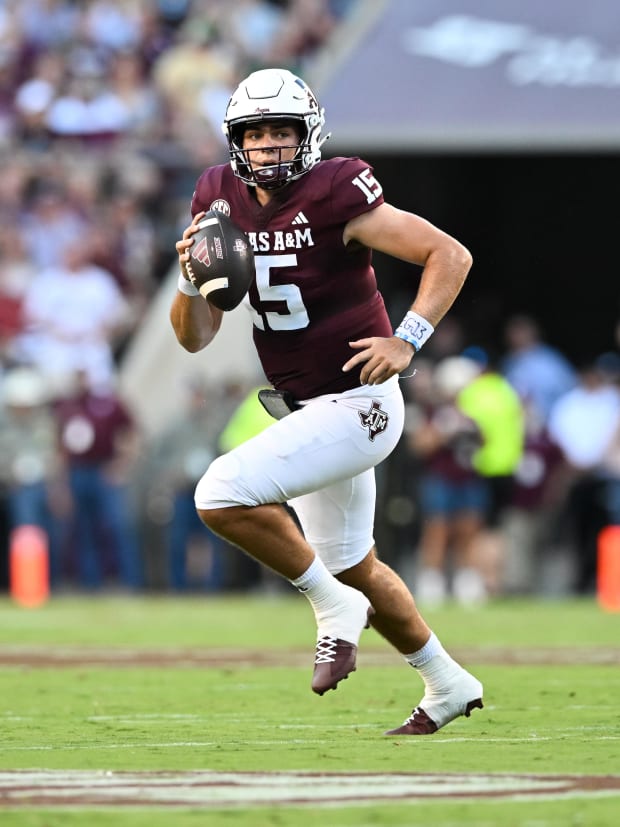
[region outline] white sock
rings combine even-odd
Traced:
[[[313,608],[317,623],[319,637],[328,636],[342,639],[357,645],[364,623],[360,623],[360,616],[365,620],[369,602],[362,593],[340,582],[329,572],[320,558],[316,557],[309,568],[299,577],[290,581],[309,601]]]
[[[310,590],[319,585],[326,579],[335,579],[329,572],[320,558],[316,556],[313,562],[307,570],[299,577],[290,581],[294,587],[298,589],[301,593],[307,594]]]
[[[424,646],[415,652],[404,656],[406,661],[412,666],[418,670],[426,686],[431,692],[439,690],[454,678],[462,669],[456,661],[447,653],[434,633],[431,632],[431,636]]]
[[[415,652],[404,656],[406,661],[413,667],[418,669],[430,660],[434,655],[443,650],[441,643],[432,631],[429,639],[423,647]]]

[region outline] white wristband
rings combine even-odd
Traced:
[[[393,335],[412,344],[417,353],[434,332],[434,328],[428,321],[418,314],[413,311],[408,311]]]
[[[185,277],[182,272],[179,274],[177,286],[178,290],[185,295],[192,297],[199,296],[200,294],[197,288],[187,279]]]

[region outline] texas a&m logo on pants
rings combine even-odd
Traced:
[[[366,412],[358,412],[360,417],[361,423],[363,427],[368,429],[370,441],[374,441],[375,437],[386,429],[389,418],[388,414],[382,409],[380,403],[373,399],[370,409]]]

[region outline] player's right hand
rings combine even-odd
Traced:
[[[360,374],[360,384],[375,385],[383,383],[393,376],[400,373],[407,368],[414,354],[413,346],[398,337],[372,337],[349,342],[349,346],[359,351],[343,365],[342,370],[347,372],[362,364]]]

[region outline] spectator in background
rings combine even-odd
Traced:
[[[185,131],[199,124],[204,138],[205,128],[216,138],[220,146],[224,147],[219,124],[210,119],[208,104],[205,108],[205,96],[209,91],[218,93],[216,105],[222,97],[229,98],[235,85],[238,69],[237,57],[227,42],[223,41],[217,24],[207,16],[189,21],[178,32],[175,43],[159,56],[153,67],[152,77],[155,88],[163,100],[170,126],[171,134],[179,140]]]
[[[116,52],[110,62],[109,79],[111,90],[124,107],[129,116],[126,125],[126,132],[134,138],[142,138],[150,143],[164,134],[163,106],[152,85],[147,79],[143,60],[138,53],[131,51]]]
[[[7,372],[0,384],[0,398],[4,407],[0,419],[0,480],[6,495],[10,531],[25,525],[39,526],[47,536],[51,586],[58,586],[62,577],[62,541],[68,504],[59,461],[56,420],[50,406],[45,380],[39,372],[29,367],[16,367]]]
[[[563,453],[568,488],[562,522],[570,532],[577,566],[575,588],[578,593],[592,593],[595,585],[598,534],[603,527],[610,524],[620,524],[620,356],[616,353],[605,353],[582,368],[578,386],[560,397],[551,410],[549,421],[549,434]]]
[[[31,73],[17,88],[14,99],[15,128],[21,145],[35,152],[49,150],[51,143],[51,137],[47,123],[48,110],[61,89],[64,80],[66,68],[65,54],[59,49],[51,49],[42,52],[35,57]]]
[[[507,351],[499,366],[501,372],[517,392],[522,400],[532,411],[533,415],[540,417],[545,422],[554,403],[558,398],[576,385],[577,377],[575,369],[562,353],[542,340],[540,328],[534,317],[526,315],[514,315],[508,322],[505,329],[505,339]]]
[[[61,386],[79,370],[85,371],[91,385],[103,386],[112,384],[115,374],[115,348],[123,336],[127,334],[131,321],[128,304],[111,273],[91,264],[91,251],[86,237],[66,248],[62,266],[50,267],[38,273],[29,285],[23,304],[24,331],[15,341],[14,360],[37,366],[51,382]]]
[[[476,422],[482,435],[482,443],[473,458],[474,467],[487,478],[507,479],[509,486],[517,466],[522,456],[525,430],[523,404],[513,388],[492,364],[490,354],[480,347],[473,346],[465,349],[462,356],[475,364],[478,372],[458,395],[458,403],[461,409]]]
[[[218,440],[239,400],[240,387],[236,382],[223,386],[209,385],[197,378],[190,380],[184,390],[184,399],[178,414],[168,428],[150,442],[144,473],[147,516],[162,528],[165,539],[166,585],[174,591],[181,592],[194,588],[215,592],[228,585],[225,559],[232,551],[224,541],[209,530],[197,516],[194,501],[195,478],[206,465],[220,453]]]
[[[147,310],[158,288],[156,278],[158,259],[156,228],[144,206],[144,199],[129,188],[121,188],[111,193],[101,212],[103,219],[94,229],[89,240],[93,250],[93,263],[111,272],[130,307],[130,318],[137,323]]]
[[[80,30],[88,40],[107,52],[117,52],[135,50],[139,48],[142,36],[143,2],[128,2],[120,3],[113,0],[90,0],[81,10],[81,23]]]
[[[79,139],[84,143],[99,143],[110,142],[129,130],[131,119],[127,103],[108,87],[103,70],[98,66],[93,66],[69,77],[61,93],[49,106],[46,116],[46,125],[52,136],[74,140]]]
[[[472,360],[479,369],[479,374],[458,393],[457,402],[460,410],[477,424],[481,437],[481,445],[474,453],[472,459],[473,468],[487,481],[490,499],[485,525],[485,530],[477,540],[478,566],[483,572],[487,593],[498,594],[501,588],[501,571],[506,551],[502,529],[502,523],[513,494],[516,472],[522,459],[525,440],[525,417],[523,403],[511,384],[499,373],[493,364],[489,353],[480,347],[472,346],[464,351],[463,356]]]
[[[565,485],[562,453],[551,438],[546,424],[533,406],[525,404],[524,408],[525,424],[525,439],[523,455],[514,475],[514,484],[502,518],[502,529],[505,551],[501,568],[501,592],[505,594],[524,594],[549,591],[558,594],[568,589],[566,575],[560,578],[560,564],[565,571],[565,549],[561,548],[561,538],[558,532],[558,518],[565,496]]]
[[[89,157],[90,153],[84,152],[75,157],[64,176],[61,184],[63,199],[74,211],[84,223],[84,231],[90,235],[100,221],[101,211],[102,173],[100,167],[93,158]]]
[[[25,246],[38,270],[59,266],[63,266],[67,249],[72,245],[81,243],[88,235],[88,222],[68,200],[62,184],[51,179],[46,179],[37,184],[34,194],[24,210],[21,235]]]
[[[405,426],[408,448],[419,461],[418,478],[421,530],[417,555],[418,570],[415,580],[415,595],[417,600],[428,605],[441,604],[451,593],[459,601],[468,604],[481,601],[486,595],[484,581],[478,569],[476,544],[483,528],[488,507],[488,494],[486,482],[473,468],[472,457],[481,442],[480,432],[475,422],[461,411],[458,405],[458,395],[479,373],[479,367],[471,360],[456,355],[441,360],[432,371],[429,393],[418,400],[414,408],[408,406]]]
[[[114,583],[128,590],[136,590],[143,585],[143,568],[136,524],[132,483],[142,441],[141,431],[132,414],[113,388],[97,389],[91,385],[86,371],[76,371],[65,396],[56,399],[54,409],[58,425],[60,448],[64,463],[72,501],[71,548],[75,557],[78,584],[85,589],[96,590],[107,584]]]

